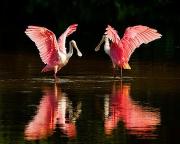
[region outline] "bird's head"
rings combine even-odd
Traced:
[[[77,53],[77,54],[80,58],[82,55],[82,54],[78,48],[76,42],[73,40],[71,40],[70,43],[72,47],[76,49]]]

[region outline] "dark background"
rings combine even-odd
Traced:
[[[51,30],[59,37],[70,24],[78,23],[78,27],[77,32],[70,36],[70,39],[74,39],[77,41],[78,45],[85,57],[95,55],[94,49],[104,32],[104,30],[108,24],[112,25],[119,33],[121,38],[126,27],[141,24],[157,29],[163,36],[161,39],[143,46],[147,48],[141,48],[136,51],[133,57],[146,59],[167,60],[167,61],[172,60],[179,61],[180,51],[180,46],[179,37],[180,27],[179,4],[174,0],[109,0],[64,0],[66,1],[58,0],[28,0],[22,1],[2,0],[0,7],[1,26],[0,33],[0,52],[16,53],[25,52],[32,53],[37,53],[34,43],[23,33],[28,25],[37,25],[46,27]],[[100,56],[104,56],[104,54],[98,54]]]

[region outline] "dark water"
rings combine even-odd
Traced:
[[[47,144],[48,143],[70,143],[93,144],[125,144],[129,143],[136,144],[171,144],[179,141],[180,119],[180,93],[179,89],[180,73],[180,69],[179,65],[174,63],[152,62],[147,62],[131,61],[132,71],[123,71],[123,80],[118,77],[114,79],[111,74],[111,64],[109,59],[89,59],[73,57],[67,66],[62,69],[58,74],[59,80],[55,83],[51,72],[44,74],[40,72],[43,67],[38,55],[10,55],[0,54],[0,63],[0,143],[4,144],[37,143]]]

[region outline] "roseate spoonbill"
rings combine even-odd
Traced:
[[[105,52],[109,55],[112,61],[113,67],[113,73],[114,77],[116,76],[115,73],[115,68],[118,67],[121,69],[121,78],[122,76],[122,69],[131,69],[130,65],[128,63],[131,56],[135,49],[139,47],[142,43],[146,44],[154,40],[161,38],[162,35],[161,34],[157,32],[157,30],[146,26],[140,25],[135,26],[126,28],[124,35],[121,40],[117,32],[114,28],[109,25],[108,25],[104,34],[101,40],[95,49],[95,51],[98,51],[99,50],[102,43],[105,42],[104,47]]]
[[[54,70],[54,77],[56,80],[56,74],[61,68],[67,64],[70,58],[73,54],[73,49],[74,47],[77,51],[77,55],[81,57],[82,55],[82,54],[78,48],[76,42],[73,40],[72,39],[69,43],[69,52],[67,53],[65,44],[66,42],[66,37],[76,31],[78,25],[76,24],[71,24],[66,30],[59,38],[57,42],[57,40],[55,34],[51,31],[44,27],[34,26],[28,26],[28,27],[25,31],[25,33],[36,45],[39,51],[39,52],[41,59],[46,65],[42,70],[42,72],[45,72]]]

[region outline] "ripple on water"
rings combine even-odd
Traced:
[[[68,76],[61,76],[61,78],[57,78],[55,82],[54,78],[42,77],[31,78],[25,79],[9,79],[3,80],[5,79],[0,79],[0,82],[3,83],[17,83],[15,82],[22,83],[56,83],[54,82],[59,83],[66,83],[79,82],[84,83],[99,82],[106,83],[104,82],[120,81],[120,80],[124,81],[129,82],[136,79],[146,79],[149,77],[132,77],[124,76],[123,78],[117,77],[114,78],[113,76],[105,75],[100,75],[102,76],[96,75],[89,75],[75,76],[72,75]]]
[[[59,83],[66,83],[71,82],[73,81],[67,78],[60,78],[62,79],[58,78],[56,80],[52,78],[32,78],[32,80],[31,78],[32,82],[36,83],[37,82],[50,83],[56,83],[54,82]]]
[[[131,81],[135,78],[133,77],[122,77],[124,78],[117,77],[115,78],[111,76],[101,75],[103,76],[93,75],[88,75],[84,76],[64,76],[60,78],[59,77],[56,81],[52,78],[34,78],[30,79],[33,81],[31,82],[37,83],[35,82],[51,83],[64,83],[81,82],[85,83],[96,82],[107,82],[118,81],[122,80],[125,81],[129,82],[127,81]]]

